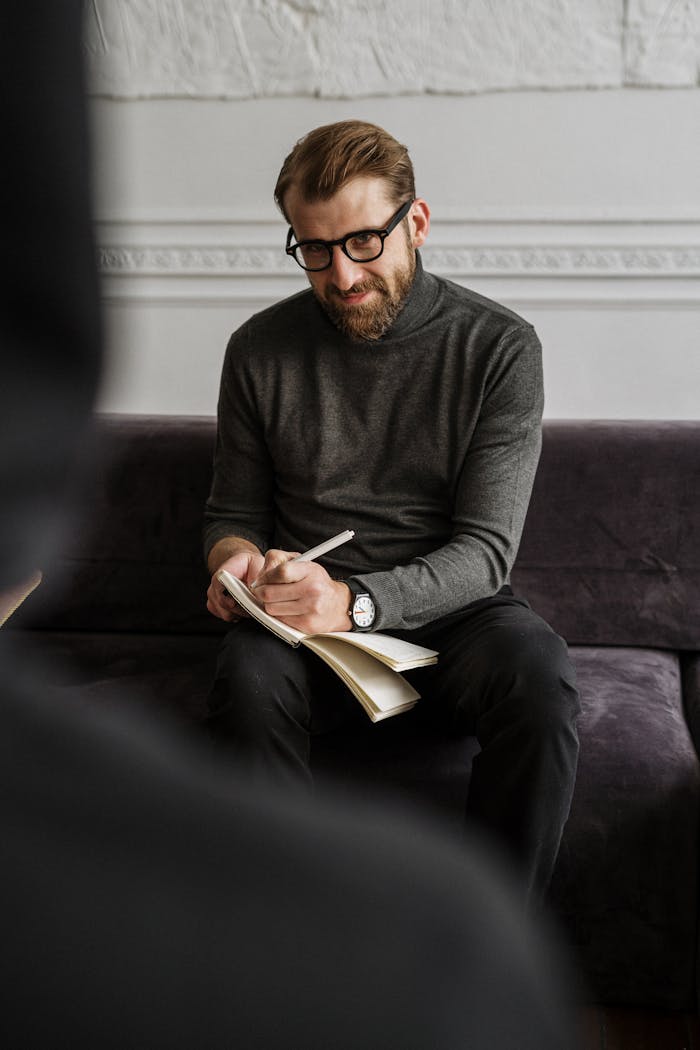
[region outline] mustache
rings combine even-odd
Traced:
[[[342,300],[350,296],[364,293],[369,291],[376,290],[382,293],[386,293],[387,289],[385,282],[380,278],[373,278],[353,285],[350,289],[342,290],[332,284],[328,286],[327,292],[327,296],[335,296]]]

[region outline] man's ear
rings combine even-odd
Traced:
[[[408,220],[411,233],[413,248],[419,248],[425,243],[430,227],[430,210],[426,201],[421,198],[416,198],[409,213]]]

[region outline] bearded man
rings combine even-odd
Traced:
[[[205,548],[211,579],[207,597],[209,611],[232,624],[222,646],[209,705],[210,732],[251,775],[287,785],[309,784],[313,735],[357,716],[358,704],[315,654],[290,647],[243,614],[216,577],[222,568],[251,585],[269,613],[305,633],[379,629],[439,651],[438,664],[415,672],[424,707],[451,732],[476,734],[482,750],[473,762],[466,820],[488,830],[515,859],[527,900],[540,901],[550,880],[572,795],[578,754],[576,681],[565,644],[509,585],[539,456],[543,399],[540,343],[531,325],[503,306],[423,270],[419,252],[429,232],[430,207],[415,191],[413,168],[406,148],[381,128],[357,120],[317,128],[297,143],[281,169],[274,196],[290,226],[286,250],[306,272],[311,287],[252,317],[231,337],[222,370],[213,483],[205,514]],[[351,527],[356,538],[317,561],[293,561],[294,554]]]

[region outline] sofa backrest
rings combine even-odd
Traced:
[[[44,573],[44,583],[14,619],[21,626],[29,622],[32,627],[65,630],[176,633],[211,633],[221,628],[204,607],[208,581],[202,553],[202,511],[209,491],[215,438],[215,420],[211,417],[151,416],[105,414],[96,417],[96,458],[99,464],[84,492],[71,539],[56,565]]]
[[[691,421],[585,421],[545,421],[542,453],[513,580],[537,611],[572,644],[626,645],[686,649],[700,649],[700,423]]]
[[[542,455],[513,579],[514,586],[572,644],[638,645],[700,650],[700,422],[545,421]],[[215,433],[214,418],[107,415],[96,418],[102,463],[86,493],[78,524],[67,550],[19,617],[27,625],[65,630],[179,633],[211,633],[222,627],[205,609],[206,576],[201,547],[202,510],[209,488]]]

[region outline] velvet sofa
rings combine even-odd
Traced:
[[[551,904],[579,960],[589,1000],[693,1010],[696,1005],[700,772],[696,750],[700,735],[700,425],[691,422],[549,421],[545,423],[543,451],[512,583],[568,641],[577,670],[583,708],[580,724],[581,755],[574,800],[551,890]],[[104,416],[95,419],[100,466],[84,495],[70,544],[7,627],[35,633],[43,650],[55,661],[55,685],[82,693],[90,704],[147,703],[157,717],[177,718],[197,733],[223,625],[208,615],[204,601],[207,578],[200,553],[201,515],[209,484],[215,428],[212,418]],[[414,711],[375,726],[368,720],[346,735],[325,737],[314,746],[313,761],[320,784],[331,777],[369,798],[385,796],[444,823],[447,834],[458,833],[476,740],[444,738],[420,723],[420,703]]]

